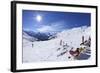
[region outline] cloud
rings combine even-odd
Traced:
[[[60,31],[66,28],[68,28],[68,27],[65,21],[57,21],[59,22],[55,22],[51,24],[51,27],[55,28],[57,31]]]
[[[40,32],[49,32],[54,31],[53,27],[49,26],[43,26],[43,27],[36,29]]]
[[[65,27],[66,23],[63,21],[56,21],[58,22],[54,22],[49,25],[44,25],[41,27],[37,29],[37,31],[42,32],[58,32],[64,30],[66,26]]]

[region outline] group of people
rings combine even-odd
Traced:
[[[79,57],[79,56],[82,52],[83,51],[87,48],[85,47],[90,47],[91,43],[91,39],[90,36],[88,40],[84,40],[84,36],[82,36],[82,42],[80,43],[80,47],[79,47],[75,49],[77,50],[72,50],[76,48],[74,48],[72,47],[69,51],[70,54],[76,58]],[[61,39],[60,41],[60,45],[64,45],[63,46],[65,45],[62,43],[64,43]],[[67,51],[68,52],[63,52],[65,53],[69,52]],[[85,45],[84,46],[84,47],[81,46]],[[66,45],[68,46],[67,43]],[[69,56],[69,58],[70,58],[70,57]]]

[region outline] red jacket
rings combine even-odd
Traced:
[[[73,56],[78,56],[80,52],[79,51],[78,49],[75,51],[70,50],[69,53]]]

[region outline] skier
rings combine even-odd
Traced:
[[[75,51],[71,50],[74,48],[72,48],[69,52],[71,55],[75,57],[79,56],[80,52],[78,47]]]
[[[32,48],[34,45],[32,40],[32,42]]]
[[[33,44],[32,42],[32,46],[33,48]]]
[[[80,53],[82,53],[87,49],[84,47],[80,47],[79,50]]]

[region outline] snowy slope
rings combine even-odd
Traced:
[[[23,30],[23,39],[25,39],[29,41],[36,41],[37,39],[37,38],[30,36],[25,32]]]
[[[23,42],[23,46],[24,44],[23,49],[23,61],[24,63],[33,62],[49,61],[65,61],[74,60],[74,57],[70,55],[68,51],[73,47],[74,48],[75,48],[79,47],[82,40],[82,36],[84,35],[86,40],[90,35],[90,27],[83,26],[85,27],[80,27],[67,30],[65,30],[61,32],[56,35],[57,37],[54,39],[49,40],[45,41],[36,41],[32,42],[28,40],[24,39]],[[62,44],[59,43],[62,41]]]
[[[65,42],[66,42],[70,45],[76,48],[80,46],[80,44],[82,41],[82,36],[84,36],[85,40],[89,38],[90,34],[90,27],[83,26],[83,27],[74,28],[66,31],[66,30],[62,32],[57,35],[59,38],[60,39],[61,39]]]

